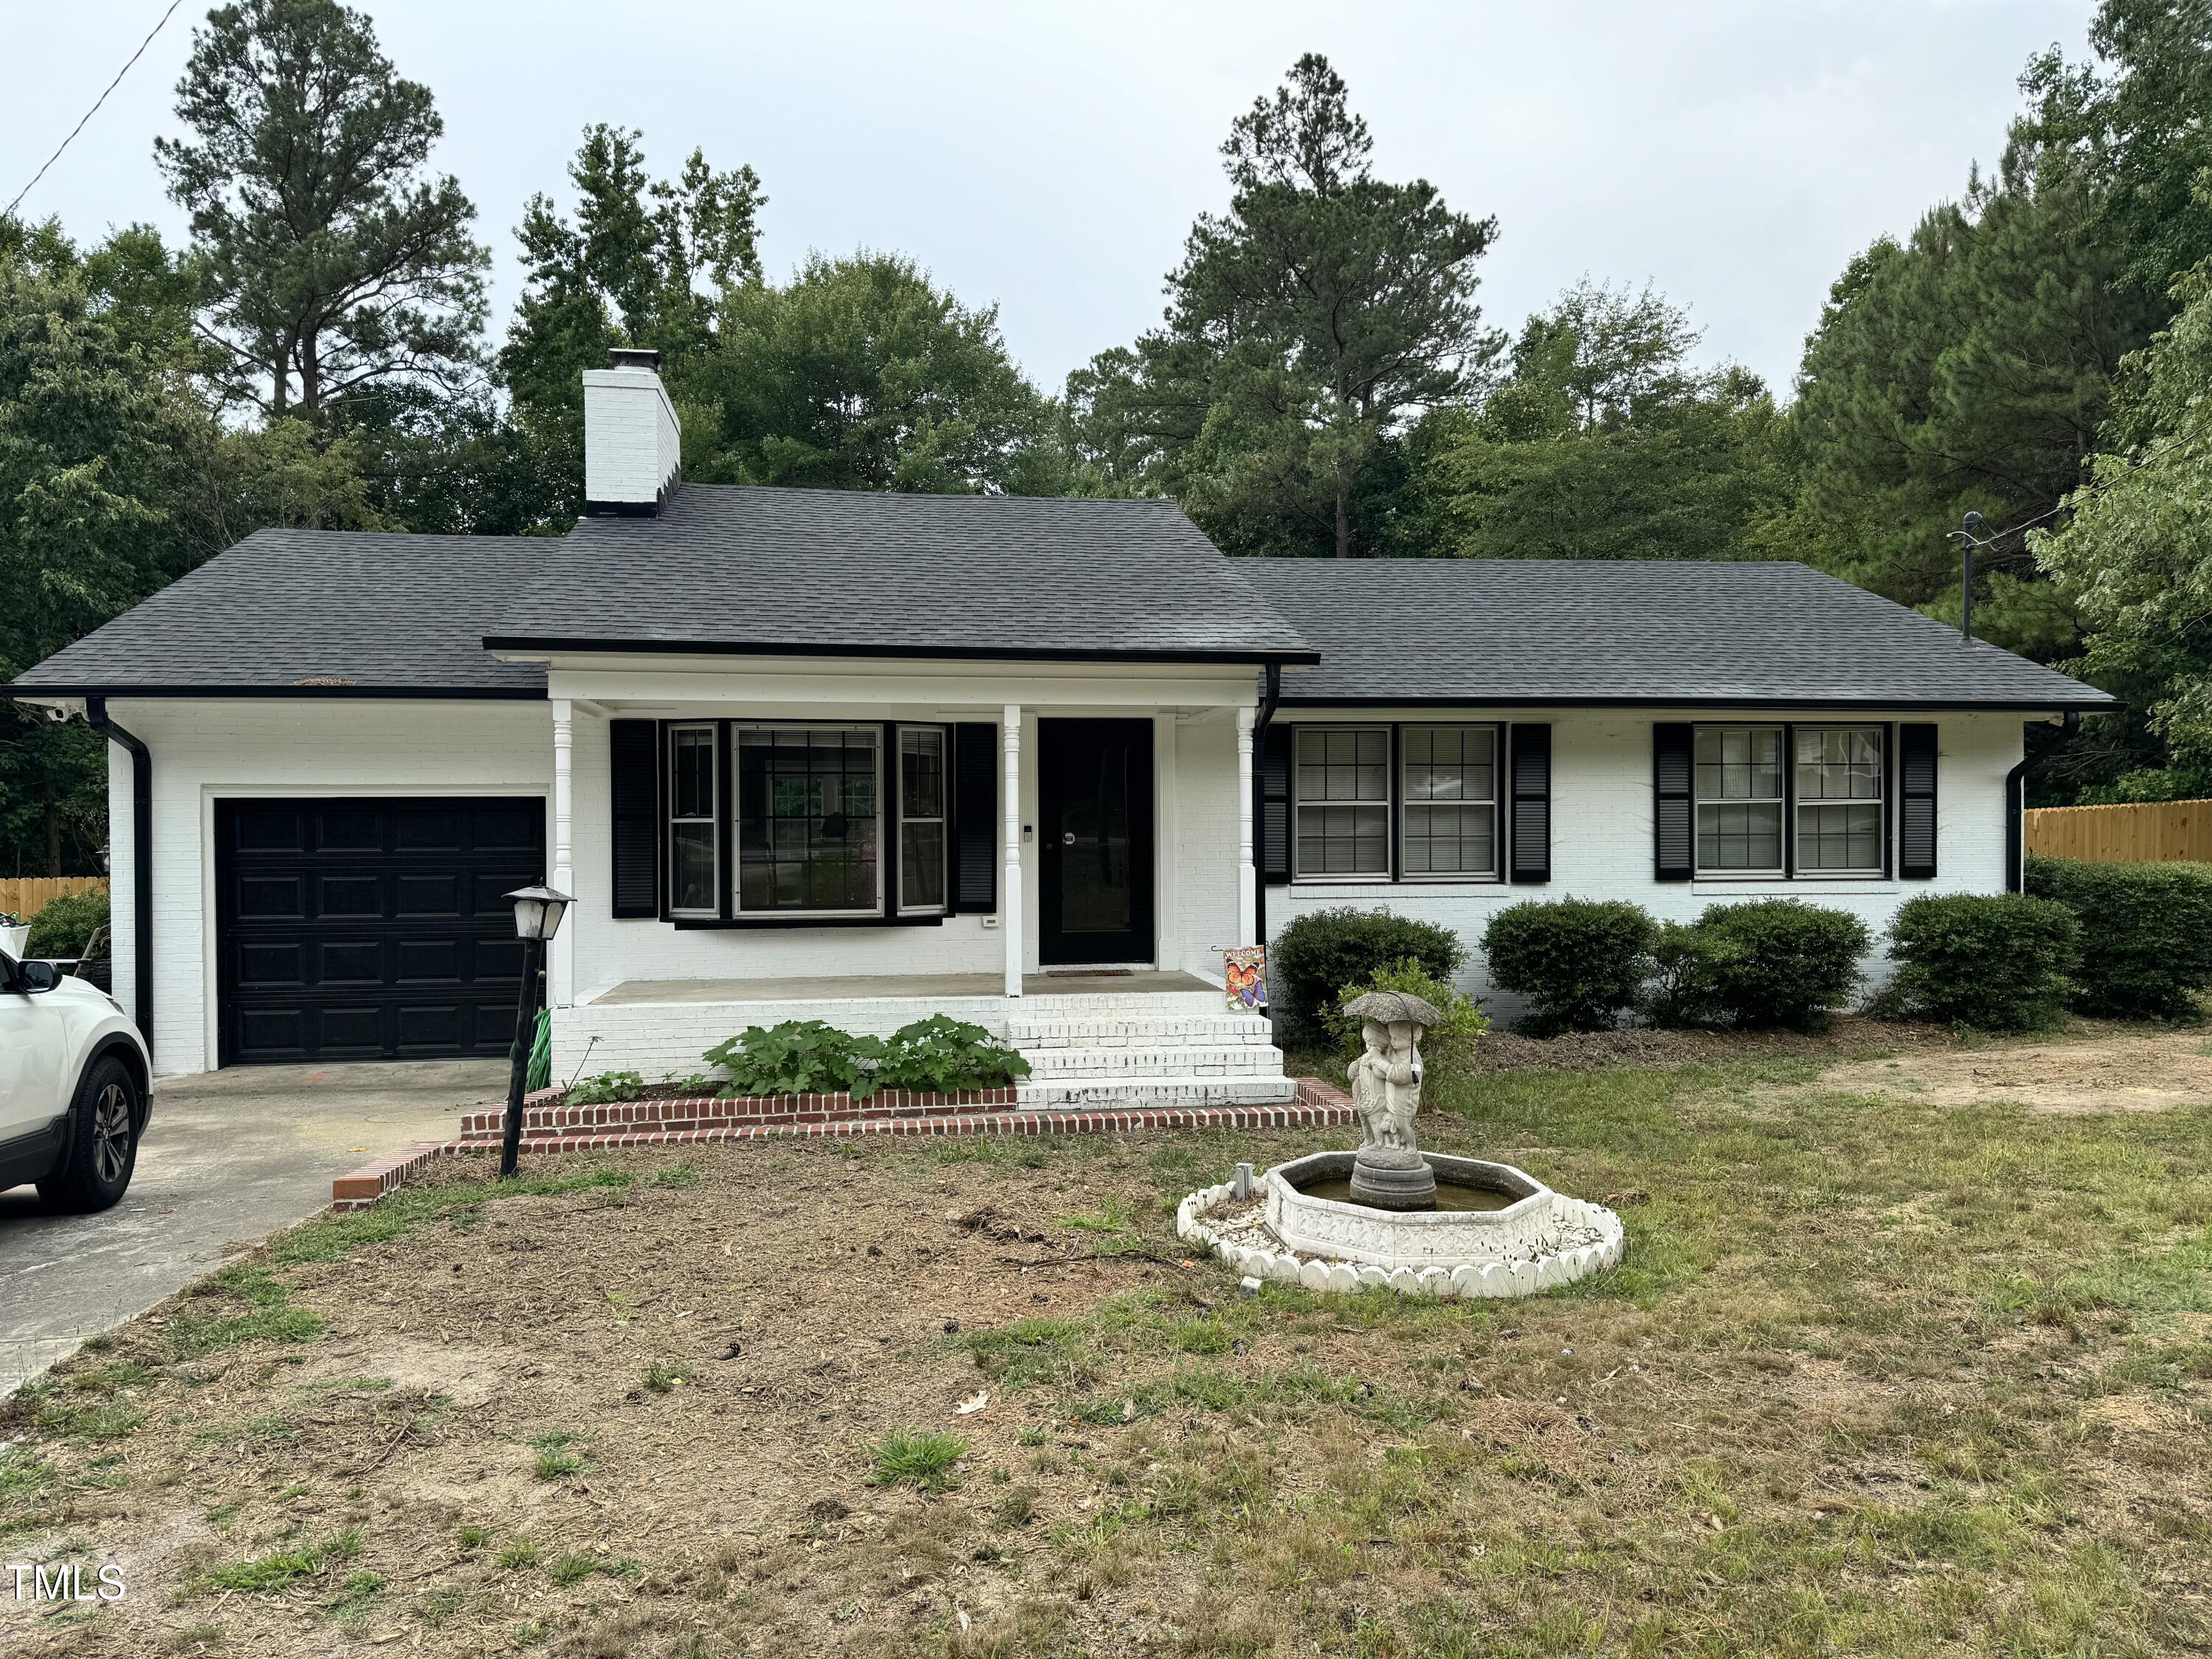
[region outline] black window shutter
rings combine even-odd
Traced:
[[[1260,816],[1255,827],[1259,842],[1256,854],[1264,882],[1285,883],[1291,878],[1290,797],[1293,727],[1271,722],[1265,732],[1260,757]]]
[[[1661,881],[1687,881],[1694,876],[1695,845],[1693,792],[1694,728],[1689,723],[1659,722],[1653,725],[1655,798],[1655,878]]]
[[[1937,727],[1932,724],[1904,724],[1899,726],[1899,790],[1898,867],[1899,877],[1908,879],[1929,879],[1937,875],[1936,809],[1937,780]]]
[[[1544,884],[1551,879],[1550,837],[1552,728],[1548,724],[1515,724],[1510,728],[1510,880],[1515,883]]]
[[[659,726],[654,720],[617,720],[610,722],[610,758],[612,866],[612,915],[617,918],[653,917],[659,914],[661,819],[659,781]]]
[[[953,727],[954,748],[952,795],[954,848],[951,910],[959,913],[988,913],[996,910],[999,860],[998,785],[1000,757],[998,726],[988,723],[963,723]]]

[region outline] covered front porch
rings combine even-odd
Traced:
[[[1036,1104],[1106,1103],[1081,1083],[1109,1085],[1117,1103],[1289,1097],[1265,1020],[1225,1006],[1221,951],[1256,939],[1252,775],[1260,677],[1251,665],[731,661],[552,660],[548,663],[554,762],[549,855],[552,881],[577,900],[550,962],[555,1076],[634,1070],[650,1079],[696,1074],[707,1050],[748,1027],[813,1019],[877,1036],[939,1013],[982,1026],[1030,1057]]]

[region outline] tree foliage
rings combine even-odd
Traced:
[[[428,156],[443,129],[428,88],[398,76],[364,15],[330,0],[241,0],[209,13],[178,88],[178,112],[191,136],[155,140],[155,153],[173,198],[191,214],[196,270],[204,284],[202,332],[222,352],[226,388],[276,417],[295,410],[310,417],[345,399],[463,388],[477,371],[488,252],[472,236],[475,209],[452,175],[430,175]]]
[[[1785,501],[1790,480],[1779,456],[1774,404],[1757,377],[1741,368],[1698,369],[1688,360],[1701,332],[1653,289],[1619,290],[1583,281],[1567,290],[1553,309],[1530,319],[1513,349],[1509,371],[1477,405],[1436,410],[1417,427],[1408,446],[1411,471],[1400,538],[1404,550],[1485,557],[1695,558],[1741,556],[1755,525]]]
[[[1199,219],[1170,283],[1166,322],[1129,352],[1103,355],[1070,388],[1078,465],[1122,489],[1137,483],[1172,490],[1228,551],[1278,553],[1380,551],[1383,533],[1370,501],[1378,477],[1401,465],[1389,453],[1414,413],[1466,397],[1502,343],[1481,325],[1474,266],[1494,238],[1496,222],[1454,211],[1428,180],[1392,184],[1374,175],[1368,126],[1350,109],[1348,89],[1323,57],[1300,58],[1283,85],[1236,120],[1222,150],[1233,193],[1227,212]]]

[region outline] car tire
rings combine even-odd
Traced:
[[[112,1206],[127,1191],[135,1167],[139,1131],[145,1117],[143,1091],[129,1066],[112,1054],[97,1058],[86,1068],[70,1109],[65,1151],[53,1171],[37,1186],[46,1206],[67,1212],[94,1212]]]

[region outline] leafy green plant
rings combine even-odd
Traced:
[[[868,1484],[878,1486],[913,1484],[929,1492],[943,1492],[952,1484],[951,1469],[968,1451],[969,1441],[964,1437],[944,1432],[912,1431],[892,1434],[869,1449],[873,1465]]]
[[[1357,1054],[1363,1046],[1362,1021],[1342,1012],[1344,1006],[1372,990],[1394,990],[1418,997],[1437,1008],[1444,1018],[1421,1038],[1424,1057],[1432,1065],[1459,1066],[1471,1063],[1478,1041],[1491,1024],[1479,1002],[1459,988],[1428,972],[1417,960],[1407,959],[1383,968],[1358,982],[1344,987],[1334,1005],[1325,1012],[1323,1023],[1335,1047],[1347,1056]]]
[[[1613,1029],[1620,1012],[1638,1005],[1659,932],[1652,918],[1640,906],[1623,901],[1592,901],[1570,898],[1529,902],[1502,908],[1492,917],[1482,936],[1492,981],[1499,988],[1527,997],[1533,1008],[1523,1027],[1538,1035]]]
[[[1871,945],[1865,924],[1844,912],[1782,898],[1711,906],[1693,924],[1662,923],[1651,948],[1652,986],[1647,994],[1646,1010],[1661,1024],[1724,1024],[1814,1030],[1829,1011],[1847,1002],[1860,977],[1859,963]]]
[[[1899,1012],[1939,1021],[1997,1030],[2033,1030],[2055,1021],[2074,988],[2074,974],[2081,955],[2081,927],[2071,910],[2054,900],[2024,894],[1923,896],[1901,905],[1892,922],[1889,956],[1898,963],[1891,987],[1876,1005],[1880,1012]]]
[[[584,1437],[574,1431],[558,1431],[536,1437],[531,1443],[537,1455],[533,1468],[538,1479],[545,1481],[556,1481],[581,1472],[589,1458],[588,1449],[578,1445]]]
[[[69,961],[83,956],[95,931],[111,924],[111,897],[106,891],[91,890],[52,898],[32,917],[25,954],[34,959],[57,958]]]
[[[2212,988],[2212,873],[2201,865],[2173,863],[2107,863],[2037,857],[2026,860],[2025,891],[2065,905],[2081,923],[2081,953],[2074,1006],[2082,1012],[2124,1018],[2185,1019],[2199,1016],[2197,994]]]
[[[727,1073],[722,1097],[845,1092],[862,1100],[872,1097],[877,1086],[876,1071],[886,1054],[883,1039],[850,1035],[819,1020],[785,1022],[773,1028],[751,1027],[706,1052],[705,1059]]]
[[[642,1095],[646,1085],[641,1074],[632,1070],[605,1073],[580,1082],[567,1091],[564,1103],[574,1105],[603,1103],[635,1100]]]
[[[1468,952],[1457,933],[1449,928],[1379,911],[1363,911],[1349,906],[1307,912],[1292,919],[1279,933],[1269,953],[1270,992],[1274,1008],[1290,1036],[1310,1039],[1328,1037],[1327,1020],[1345,987],[1370,981],[1375,975],[1411,960],[1437,980],[1447,980],[1466,962]]]
[[[878,1086],[939,1093],[1000,1088],[1030,1073],[1030,1066],[1020,1055],[980,1026],[939,1015],[903,1026],[891,1036],[874,1078]]]

